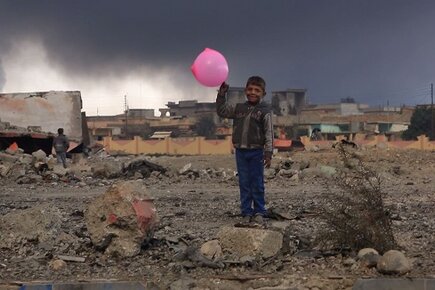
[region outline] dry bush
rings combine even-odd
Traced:
[[[323,203],[321,217],[326,225],[319,233],[317,241],[323,247],[327,247],[350,248],[356,250],[367,247],[374,248],[381,252],[395,248],[396,244],[391,225],[391,220],[384,206],[383,199],[384,195],[381,189],[381,178],[376,172],[366,166],[359,155],[355,151],[351,151],[342,144],[337,145],[338,153],[344,167],[339,169],[334,179],[334,183],[338,190],[333,190],[326,196]]]

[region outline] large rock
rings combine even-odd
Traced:
[[[97,248],[104,250],[109,254],[116,255],[123,257],[130,257],[138,254],[143,243],[148,241],[152,238],[157,221],[157,216],[156,209],[144,185],[139,181],[129,181],[116,183],[108,189],[106,193],[98,197],[91,202],[85,215],[86,224],[93,243]]]
[[[385,253],[379,260],[377,264],[377,269],[380,273],[387,274],[397,274],[401,275],[405,274],[411,270],[411,264],[409,260],[405,256],[402,252],[395,250],[390,250]]]
[[[283,243],[283,235],[278,232],[269,230],[246,228],[224,227],[219,231],[218,236],[222,249],[231,253],[239,257],[240,258],[244,256],[254,256],[266,258],[273,256],[279,252]]]

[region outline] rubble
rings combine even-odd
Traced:
[[[141,182],[133,181],[115,183],[105,194],[98,197],[90,203],[85,215],[88,230],[92,241],[96,248],[112,255],[118,255],[122,257],[131,257],[139,254],[142,245],[150,240],[153,236],[155,228],[157,224],[157,216],[156,209],[145,187]]]
[[[396,274],[383,274],[376,269],[380,256],[370,249],[364,249],[358,254],[345,247],[320,250],[314,247],[317,230],[325,226],[319,218],[322,201],[337,190],[331,178],[320,178],[322,165],[340,170],[341,166],[334,151],[323,150],[317,153],[302,151],[276,154],[273,159],[269,177],[266,181],[266,195],[269,216],[263,228],[233,228],[238,221],[239,206],[238,187],[234,156],[111,156],[102,151],[85,158],[70,160],[66,174],[56,168],[55,159],[48,155],[46,162],[36,163],[32,156],[18,151],[13,154],[2,153],[19,158],[13,162],[0,161],[0,173],[8,171],[0,180],[0,281],[15,281],[54,280],[58,281],[112,279],[145,280],[158,290],[193,285],[200,289],[350,289],[358,277],[377,278]],[[432,176],[435,164],[433,153],[416,151],[399,152],[385,149],[356,149],[372,167],[383,173],[386,206],[393,221],[393,229],[399,245],[412,264],[412,277],[426,277],[434,272],[432,234],[435,230],[432,192],[435,190]],[[87,221],[91,205],[96,199],[105,200],[106,190],[113,184],[132,179],[136,176],[141,189],[145,183],[147,195],[158,210],[160,221],[155,226],[153,235],[138,246],[145,234],[137,233],[138,225],[137,216],[130,203],[119,206],[121,197],[99,207],[129,212],[130,220],[118,219],[114,225],[109,225],[110,214],[95,214],[94,226]],[[111,163],[116,165],[118,177],[109,179],[104,175],[94,175],[91,169],[101,163]],[[95,240],[92,233],[98,225],[104,237],[104,231],[119,235],[125,230],[134,243],[122,243],[115,235],[106,234],[106,243]],[[164,173],[153,169],[148,177],[142,174],[141,166],[127,168],[129,164],[146,164],[140,160],[146,160],[165,169]],[[291,177],[278,175],[279,170],[290,170],[294,173]],[[58,271],[50,263],[57,260],[62,264]],[[276,238],[263,238],[264,232],[272,232]],[[220,233],[223,228],[229,228],[225,238]],[[180,174],[179,170],[188,164],[190,168]],[[397,166],[401,168],[398,175],[392,168]],[[262,245],[262,251],[251,245]],[[229,231],[238,232],[230,236]]]

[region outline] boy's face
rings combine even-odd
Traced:
[[[249,102],[254,103],[258,103],[265,95],[265,93],[261,87],[257,85],[249,84],[245,89],[245,93],[247,98]]]

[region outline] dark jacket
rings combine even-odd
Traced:
[[[261,101],[255,105],[250,104],[249,102],[239,103],[234,106],[228,103],[225,96],[220,96],[218,95],[216,101],[218,115],[223,118],[229,118],[234,119],[233,124],[233,130],[232,141],[235,148],[245,148],[250,149],[263,148],[266,156],[271,157],[273,149],[273,135],[272,114],[270,108],[266,102]]]
[[[61,152],[66,152],[68,149],[70,144],[68,139],[65,135],[61,134],[53,138],[53,146],[56,152],[63,153]]]

